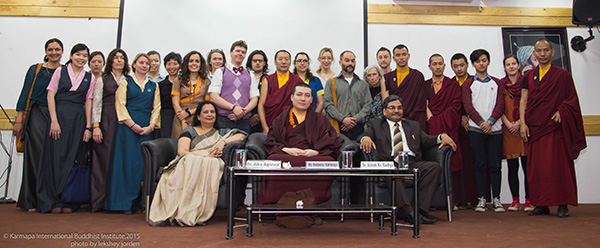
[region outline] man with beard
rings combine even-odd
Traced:
[[[339,62],[342,68],[342,73],[336,77],[327,80],[324,92],[324,108],[329,118],[337,120],[338,124],[333,124],[339,127],[333,126],[341,133],[353,140],[357,138],[364,130],[364,125],[370,112],[371,104],[372,100],[369,89],[369,84],[359,78],[354,72],[356,64],[355,54],[348,50],[341,53]]]
[[[405,116],[406,119],[418,121],[420,123],[420,127],[425,131],[427,131],[426,99],[424,77],[422,73],[415,69],[409,68],[408,63],[410,56],[408,48],[404,44],[400,44],[393,48],[393,57],[397,67],[396,69],[384,75],[385,80],[385,84],[382,85],[382,99],[384,99],[390,95],[396,95],[403,99],[405,103],[404,107],[407,113]]]
[[[377,52],[376,55],[377,61],[380,68],[383,73],[384,74],[385,74],[391,71],[390,65],[391,63],[391,54],[390,50],[385,47],[381,47]]]
[[[525,142],[528,142],[528,158],[527,178],[529,185],[531,203],[536,206],[534,210],[530,211],[529,215],[549,215],[549,206],[558,206],[557,216],[562,218],[570,216],[567,205],[577,205],[577,188],[574,165],[574,161],[582,150],[587,147],[583,125],[581,110],[573,79],[570,73],[552,63],[552,56],[556,53],[548,39],[540,39],[534,45],[534,54],[540,64],[526,74],[521,82],[522,94],[520,104],[520,133]]]
[[[456,150],[456,145],[452,139],[445,133],[436,136],[428,135],[419,127],[419,123],[415,121],[403,119],[404,110],[402,99],[394,94],[384,100],[383,105],[385,119],[371,119],[367,128],[360,138],[360,149],[367,153],[371,153],[372,150],[377,150],[377,160],[398,162],[398,152],[404,151],[409,153],[409,169],[419,168],[418,186],[419,188],[419,204],[420,220],[424,224],[433,224],[438,220],[428,215],[432,199],[437,188],[442,170],[438,162],[426,161],[422,161],[422,151],[435,145],[439,144],[440,148],[447,144],[451,146],[453,150]],[[396,201],[395,203],[399,210],[399,214],[405,218],[409,222],[413,220],[413,209],[411,205],[411,201],[406,195],[403,183],[396,183]],[[392,180],[388,180],[389,186]]]

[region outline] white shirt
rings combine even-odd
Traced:
[[[403,129],[402,122],[400,121],[396,123],[398,123],[400,132],[401,132],[402,138],[402,143],[403,151],[408,151],[409,155],[414,157],[415,153],[411,151],[410,150],[407,142],[405,133]],[[388,119],[386,119],[387,122],[389,126],[391,142],[390,141],[391,151],[391,155],[393,158],[396,154],[393,154],[394,150],[394,131],[396,122],[393,122]]]
[[[208,93],[216,93],[220,94],[223,83],[223,70],[224,69],[220,68],[216,70],[212,76],[211,84],[208,90]],[[254,73],[249,72],[251,80],[250,92],[249,97],[250,95],[250,98],[259,96],[258,82],[252,74]],[[229,64],[227,64],[227,68],[235,75],[239,75],[242,73],[238,72],[237,73],[233,71],[233,66]],[[245,67],[244,70],[246,70]]]

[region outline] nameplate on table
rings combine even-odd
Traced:
[[[306,168],[315,169],[339,169],[339,163],[336,161],[306,161]]]
[[[394,165],[393,161],[361,161],[360,169],[395,169],[395,165]]]
[[[278,160],[247,160],[246,164],[246,168],[253,168],[258,169],[256,168],[265,169],[280,169],[282,161]]]

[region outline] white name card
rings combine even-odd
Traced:
[[[363,169],[395,169],[395,165],[394,165],[393,161],[361,161],[361,165],[360,168]]]
[[[340,167],[338,162],[336,161],[306,161],[306,168],[321,169],[339,169]]]
[[[246,164],[246,168],[254,168],[273,169],[280,169],[282,161],[278,160],[247,160]]]

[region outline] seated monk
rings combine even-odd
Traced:
[[[315,112],[311,106],[312,102],[312,89],[306,83],[299,83],[294,86],[291,95],[292,106],[274,119],[269,131],[267,139],[264,144],[269,160],[280,160],[284,162],[290,162],[293,167],[304,167],[306,161],[336,161],[343,139],[339,137],[327,118],[320,114]],[[276,203],[285,192],[293,192],[309,188],[314,192],[317,204],[327,201],[331,196],[331,189],[332,177],[314,177],[272,176],[263,178],[258,198],[258,204]]]

